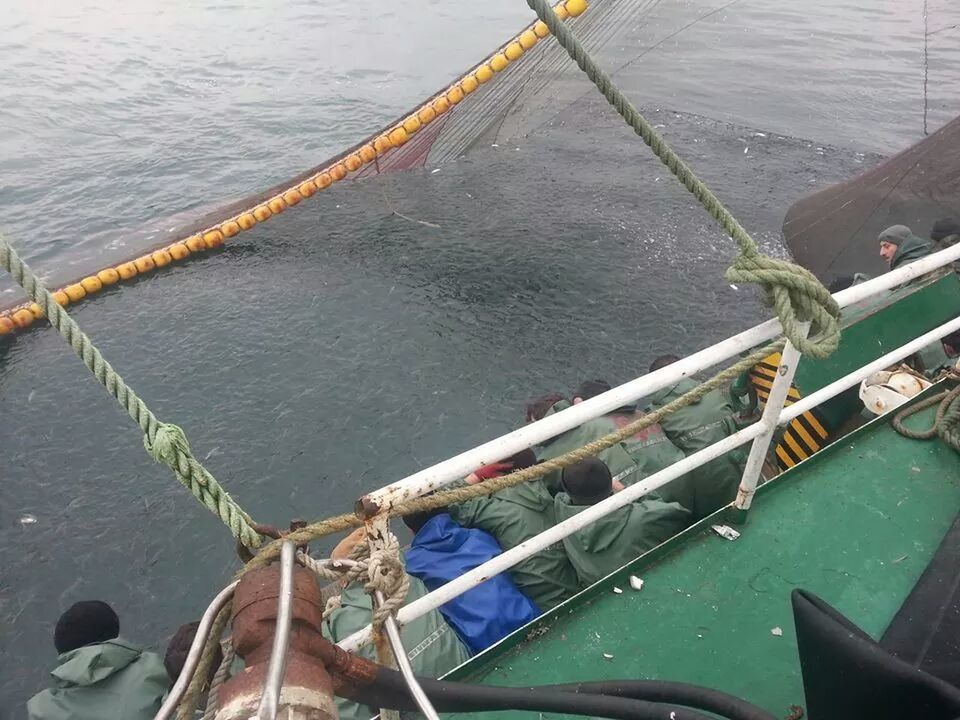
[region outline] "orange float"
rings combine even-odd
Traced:
[[[120,276],[117,270],[112,268],[107,268],[97,272],[97,277],[104,286],[112,285],[116,283],[120,280]]]

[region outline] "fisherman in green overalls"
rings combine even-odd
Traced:
[[[541,479],[536,479],[501,491],[489,496],[474,499],[449,507],[449,512],[454,521],[463,527],[482,529],[495,537],[504,552],[550,528],[557,523],[553,497]],[[579,591],[576,574],[564,551],[561,543],[555,543],[515,565],[510,571],[511,577],[520,591],[536,604],[541,612],[551,609]]]
[[[664,432],[660,424],[654,424],[621,441],[621,446],[627,451],[635,466],[635,470],[621,477],[614,473],[614,479],[628,486],[672,465],[685,457],[683,452],[673,444]],[[645,414],[637,410],[635,406],[625,406],[603,416],[612,422],[612,430],[617,430],[642,418]],[[611,386],[605,380],[590,380],[583,382],[573,395],[573,403],[577,404],[610,390]]]
[[[678,502],[693,513],[693,519],[698,520],[732,502],[735,498],[745,463],[745,456],[741,450],[733,450],[695,469],[688,474],[660,488],[658,492],[662,500]],[[720,389],[714,389],[698,401],[680,409],[663,418],[661,425],[668,438],[688,456],[737,432],[735,413],[728,396]],[[652,408],[661,408],[697,387],[698,383],[689,377],[684,379],[653,394],[650,398]],[[656,359],[650,368],[652,372],[678,361],[678,356],[666,355]]]
[[[895,225],[886,229],[879,235],[880,255],[887,261],[891,271],[920,259],[932,252],[931,243],[913,234],[909,227],[902,225]],[[931,378],[942,368],[952,364],[940,341],[935,341],[920,350],[911,357],[910,364]],[[942,243],[949,226],[942,222],[934,226],[934,232]]]
[[[536,448],[537,457],[541,460],[556,458],[616,431],[618,427],[610,416],[603,416],[586,421],[582,424],[546,441]],[[625,484],[631,484],[640,478],[635,477],[637,466],[633,459],[622,444],[618,443],[598,453],[597,457],[606,463],[614,477]],[[573,405],[559,394],[550,394],[530,402],[527,406],[527,422],[532,422],[559,413]],[[544,476],[543,481],[550,494],[554,495],[562,489],[560,471],[556,471]]]
[[[893,225],[879,234],[880,255],[888,264],[890,270],[894,270],[928,255],[931,251],[930,242],[914,235],[909,227],[902,225]]]
[[[563,545],[583,587],[594,583],[685,529],[691,522],[691,513],[677,503],[667,503],[651,498],[645,498],[618,509],[563,539]],[[555,497],[557,521],[562,521],[611,496],[615,488],[609,468],[597,458],[588,458],[564,469],[562,479],[565,490]]]
[[[35,695],[26,703],[29,720],[151,720],[160,708],[162,700],[170,685],[166,669],[158,655],[140,649],[119,637],[119,619],[111,607],[102,601],[84,601],[73,604],[58,620],[54,635],[54,644],[59,654],[58,665],[51,673],[54,679],[54,686]]]
[[[401,627],[401,638],[414,673],[419,676],[437,678],[452,670],[468,660],[470,653],[453,628],[448,625],[439,610],[435,609]],[[339,642],[370,624],[372,603],[361,582],[355,582],[343,589],[340,595],[340,605],[321,626],[322,634],[334,643]],[[335,700],[341,720],[367,720],[379,711],[337,696]],[[363,537],[366,529],[358,528],[340,543],[330,555],[334,559],[348,557],[352,549]],[[408,604],[428,594],[428,590],[420,580],[408,575],[410,585],[404,604]],[[359,649],[358,654],[369,659],[376,660],[376,652],[373,646],[369,645]]]

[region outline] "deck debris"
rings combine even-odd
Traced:
[[[641,591],[644,585],[644,580],[632,574],[629,579],[630,584],[632,588],[636,591]]]
[[[611,654],[607,653],[603,653],[603,657],[608,660],[611,660],[615,657]]]
[[[740,533],[727,525],[714,525],[710,527],[716,534],[725,539],[732,541],[736,540],[740,537]]]
[[[892,564],[897,564],[901,562],[906,559],[909,555],[904,555],[892,561]]]
[[[775,636],[779,637],[783,636],[783,632],[782,628],[778,626],[771,629],[771,634]]]
[[[805,712],[803,707],[798,705],[792,705],[788,708],[790,709],[790,713],[786,716],[785,720],[799,720],[804,717]]]
[[[620,588],[615,586],[612,589],[615,594],[622,594],[623,592],[624,591]]]
[[[19,523],[23,526],[35,524],[38,522],[36,516],[29,514],[25,514],[19,518]]]

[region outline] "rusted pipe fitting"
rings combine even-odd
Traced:
[[[365,495],[357,500],[354,507],[355,514],[362,520],[369,520],[381,512],[381,508],[379,504],[369,496]]]
[[[220,707],[215,720],[245,720],[255,717],[266,677],[277,619],[280,584],[280,568],[277,563],[245,573],[234,593],[232,623],[234,648],[245,663],[246,668],[224,684],[219,693]],[[333,684],[323,658],[331,656],[330,643],[321,636],[320,627],[323,607],[320,590],[314,574],[298,565],[294,569],[292,615],[286,668],[277,717],[281,720],[336,720],[338,716],[333,700]]]

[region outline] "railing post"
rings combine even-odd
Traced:
[[[778,425],[778,420],[782,411],[802,353],[788,341],[783,349],[776,376],[759,422],[764,427],[763,431],[752,443],[736,498],[733,504],[730,520],[735,523],[741,524],[745,522],[755,494],[763,464],[766,458],[773,435]],[[800,328],[805,337],[809,331],[810,323],[806,323]]]

